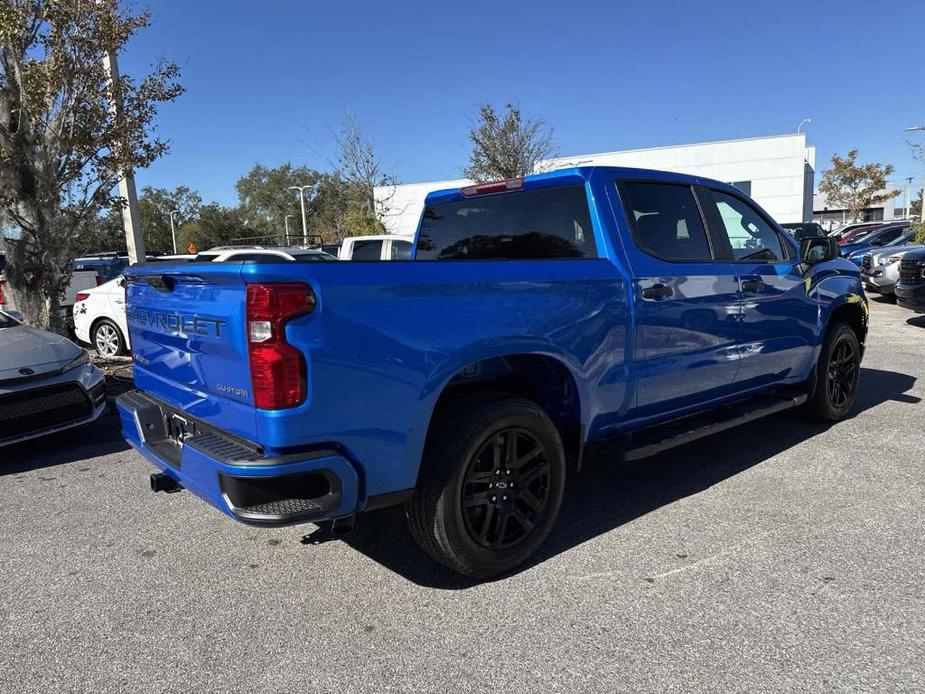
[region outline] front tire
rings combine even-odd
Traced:
[[[416,494],[405,506],[410,531],[417,542],[432,558],[456,572],[472,578],[486,579],[508,572],[528,559],[547,537],[560,509],[566,478],[565,455],[558,431],[543,409],[531,401],[516,397],[488,395],[478,400],[468,400],[443,417],[429,436]]]
[[[829,330],[818,361],[815,388],[805,406],[806,413],[814,418],[831,422],[841,420],[847,415],[854,403],[860,371],[861,351],[857,336],[852,328],[844,323],[835,323]]]
[[[108,319],[102,319],[93,326],[91,337],[92,344],[100,356],[107,357],[123,356],[126,353],[125,340],[118,326],[112,321]]]

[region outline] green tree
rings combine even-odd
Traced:
[[[123,226],[121,206],[116,206],[87,220],[82,226],[73,239],[71,249],[68,255],[72,257],[78,257],[89,254],[107,251],[126,252],[126,244]]]
[[[291,234],[298,238],[302,232],[301,210],[297,191],[288,189],[292,186],[310,185],[311,189],[306,191],[306,217],[308,232],[313,238],[321,237],[325,243],[338,241],[347,236],[383,233],[384,228],[374,213],[370,213],[364,187],[344,179],[337,173],[327,173],[287,163],[275,168],[256,165],[236,183],[240,203],[238,211],[246,228],[245,238],[267,236],[267,243],[281,238],[285,230],[285,216],[291,215],[289,226]]]
[[[478,121],[468,134],[472,145],[469,164],[464,170],[465,176],[476,181],[484,181],[519,177],[536,172],[542,163],[555,155],[555,147],[551,130],[543,119],[538,117],[525,118],[518,107],[507,103],[504,114],[498,114],[492,105],[486,104],[480,107]]]
[[[148,252],[173,253],[173,246],[170,217],[171,211],[177,210],[174,220],[176,228],[199,218],[202,201],[200,194],[185,186],[180,186],[171,191],[163,188],[145,187],[139,199],[139,214],[145,241],[145,247]],[[185,247],[180,245],[178,236],[177,252],[182,252]]]
[[[122,171],[145,168],[167,151],[167,143],[154,135],[154,122],[160,104],[174,100],[182,93],[177,66],[163,61],[139,80],[123,74],[110,88],[103,58],[107,53],[118,54],[135,33],[149,25],[148,13],[135,13],[120,8],[118,0],[3,0],[0,4],[0,217],[13,231],[3,242],[8,256],[7,285],[28,323],[63,331],[60,296],[68,281],[67,255],[79,233],[113,204],[113,190]],[[123,106],[116,115],[111,97]]]
[[[851,149],[845,158],[837,154],[832,156],[832,168],[824,172],[818,190],[825,195],[830,206],[847,209],[851,221],[859,221],[864,210],[878,204],[889,201],[899,195],[899,191],[890,188],[888,178],[894,171],[894,166],[875,163],[857,164],[858,149]]]
[[[216,203],[211,203],[200,208],[198,219],[182,226],[178,232],[178,244],[180,252],[185,252],[190,244],[196,245],[197,250],[203,250],[216,246],[227,245],[240,238],[249,234],[244,222],[244,216],[240,208],[228,208]]]
[[[270,168],[257,164],[244,176],[237,181],[236,186],[241,210],[248,227],[254,235],[267,234],[282,234],[285,229],[285,217],[291,214],[290,229],[292,234],[301,234],[301,216],[299,199],[297,191],[290,190],[290,186],[316,186],[324,177],[324,173],[302,166],[295,167],[289,162],[275,168]],[[312,191],[305,190],[307,202],[312,199]]]

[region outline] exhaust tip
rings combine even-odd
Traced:
[[[164,473],[152,473],[150,476],[150,485],[153,492],[175,493],[180,491],[184,488],[180,483]]]

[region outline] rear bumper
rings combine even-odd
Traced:
[[[332,448],[275,456],[267,455],[254,444],[242,441],[198,421],[141,391],[130,391],[116,400],[124,439],[163,472],[187,489],[231,517],[245,523],[260,525],[284,525],[328,520],[351,515],[357,511],[360,500],[360,477],[355,467],[342,453]],[[168,432],[176,433],[175,424],[177,417],[183,420],[187,430],[181,445]]]

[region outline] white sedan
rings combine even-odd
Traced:
[[[73,312],[75,336],[82,342],[91,344],[101,356],[112,357],[126,354],[129,348],[128,331],[126,322],[124,277],[120,276],[95,288],[82,291],[77,294]]]
[[[82,342],[92,345],[101,356],[110,357],[124,355],[130,350],[130,338],[126,319],[124,278],[120,276],[97,287],[79,292],[76,297],[73,316],[76,337]],[[196,256],[180,256],[160,257],[156,261],[197,260],[210,260],[214,262],[240,261],[261,262],[302,262],[337,261],[335,257],[316,249],[220,248],[204,252]]]

